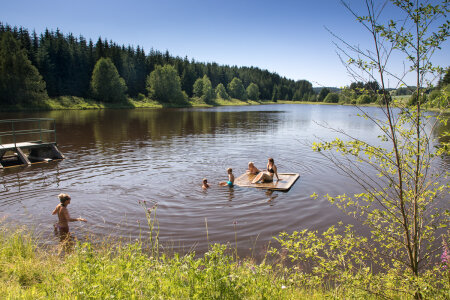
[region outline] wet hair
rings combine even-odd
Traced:
[[[62,205],[65,206],[65,203],[66,201],[71,199],[71,197],[67,194],[62,193],[58,195],[58,199],[59,198]]]
[[[227,171],[229,173],[231,173],[232,172],[232,168],[228,168]]]
[[[249,161],[248,166],[253,166],[255,164],[252,162],[250,162]]]
[[[207,179],[205,178],[203,178],[202,182],[205,183],[207,183]]]
[[[273,158],[269,158],[268,161],[273,164],[274,164],[274,159]]]

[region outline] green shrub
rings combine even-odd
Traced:
[[[328,93],[324,100],[325,103],[338,103],[339,101],[339,95],[335,93]]]
[[[373,99],[372,98],[372,97],[366,94],[359,96],[356,102],[358,103],[356,104],[367,104],[371,103]]]

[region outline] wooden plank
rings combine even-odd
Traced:
[[[235,181],[235,185],[243,187],[249,187],[265,189],[272,190],[286,191],[290,189],[300,176],[298,173],[278,173],[280,181],[276,181],[276,176],[274,182],[269,182],[253,184],[252,181],[256,175],[248,174],[246,173],[239,176]]]
[[[27,165],[31,165],[31,163],[28,159],[27,157],[20,148],[17,147],[16,150],[19,158],[22,162],[22,163]]]
[[[6,144],[2,144],[1,147],[2,149],[9,150],[15,150],[16,148],[17,147],[23,149],[41,147],[46,147],[54,144],[55,143],[50,143],[32,142],[20,142],[20,143],[13,144],[15,143]]]
[[[17,144],[12,143],[8,144],[4,144],[3,143],[2,148],[10,150],[14,150],[16,147],[16,146],[20,148],[20,147],[23,148],[25,147],[34,145],[34,143],[24,142],[20,142],[22,143],[15,143]]]

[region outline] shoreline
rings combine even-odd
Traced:
[[[105,103],[85,98],[73,96],[63,96],[56,98],[50,98],[39,104],[17,105],[5,106],[0,109],[0,113],[13,112],[33,112],[46,111],[69,110],[87,110],[110,109],[151,109],[174,108],[188,108],[193,107],[208,108],[224,106],[246,106],[261,105],[284,104],[330,105],[352,106],[367,107],[381,107],[381,105],[374,103],[365,104],[333,103],[305,101],[280,100],[276,101],[266,100],[248,100],[230,99],[232,100],[217,99],[212,103],[206,103],[200,99],[196,98],[191,98],[188,102],[182,103],[172,103],[162,104],[154,100],[146,98],[139,100],[128,98],[127,103]],[[450,108],[442,109],[424,106],[422,108],[427,111],[450,113]]]

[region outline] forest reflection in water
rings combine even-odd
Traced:
[[[342,220],[349,222],[353,221],[321,197],[315,201],[309,196],[315,193],[322,195],[360,192],[360,187],[336,170],[330,162],[311,150],[311,143],[319,139],[330,140],[336,138],[336,133],[318,124],[341,129],[352,135],[377,144],[378,128],[368,121],[356,116],[360,112],[353,107],[308,105],[269,105],[261,106],[173,109],[58,111],[31,113],[0,113],[0,119],[38,117],[55,118],[58,144],[66,159],[62,161],[0,171],[0,212],[11,222],[33,226],[51,241],[53,219],[50,212],[58,202],[57,196],[61,191],[73,196],[70,211],[74,217],[82,216],[89,221],[85,224],[74,224],[73,229],[78,235],[110,236],[134,240],[145,234],[145,212],[138,202],[143,200],[158,204],[157,213],[161,242],[177,250],[186,251],[193,248],[200,253],[207,249],[206,222],[209,242],[235,243],[242,254],[252,253],[256,255],[281,231],[292,231],[308,228],[321,230]],[[254,161],[258,168],[264,169],[268,157],[274,158],[280,172],[300,173],[300,178],[288,193],[268,192],[250,188],[220,188],[217,183],[226,179],[226,169],[232,166],[235,177],[244,172],[249,161]],[[205,176],[212,187],[206,191],[201,189],[201,181]],[[366,108],[371,114],[380,115],[378,108]],[[448,168],[446,158],[439,167]]]

